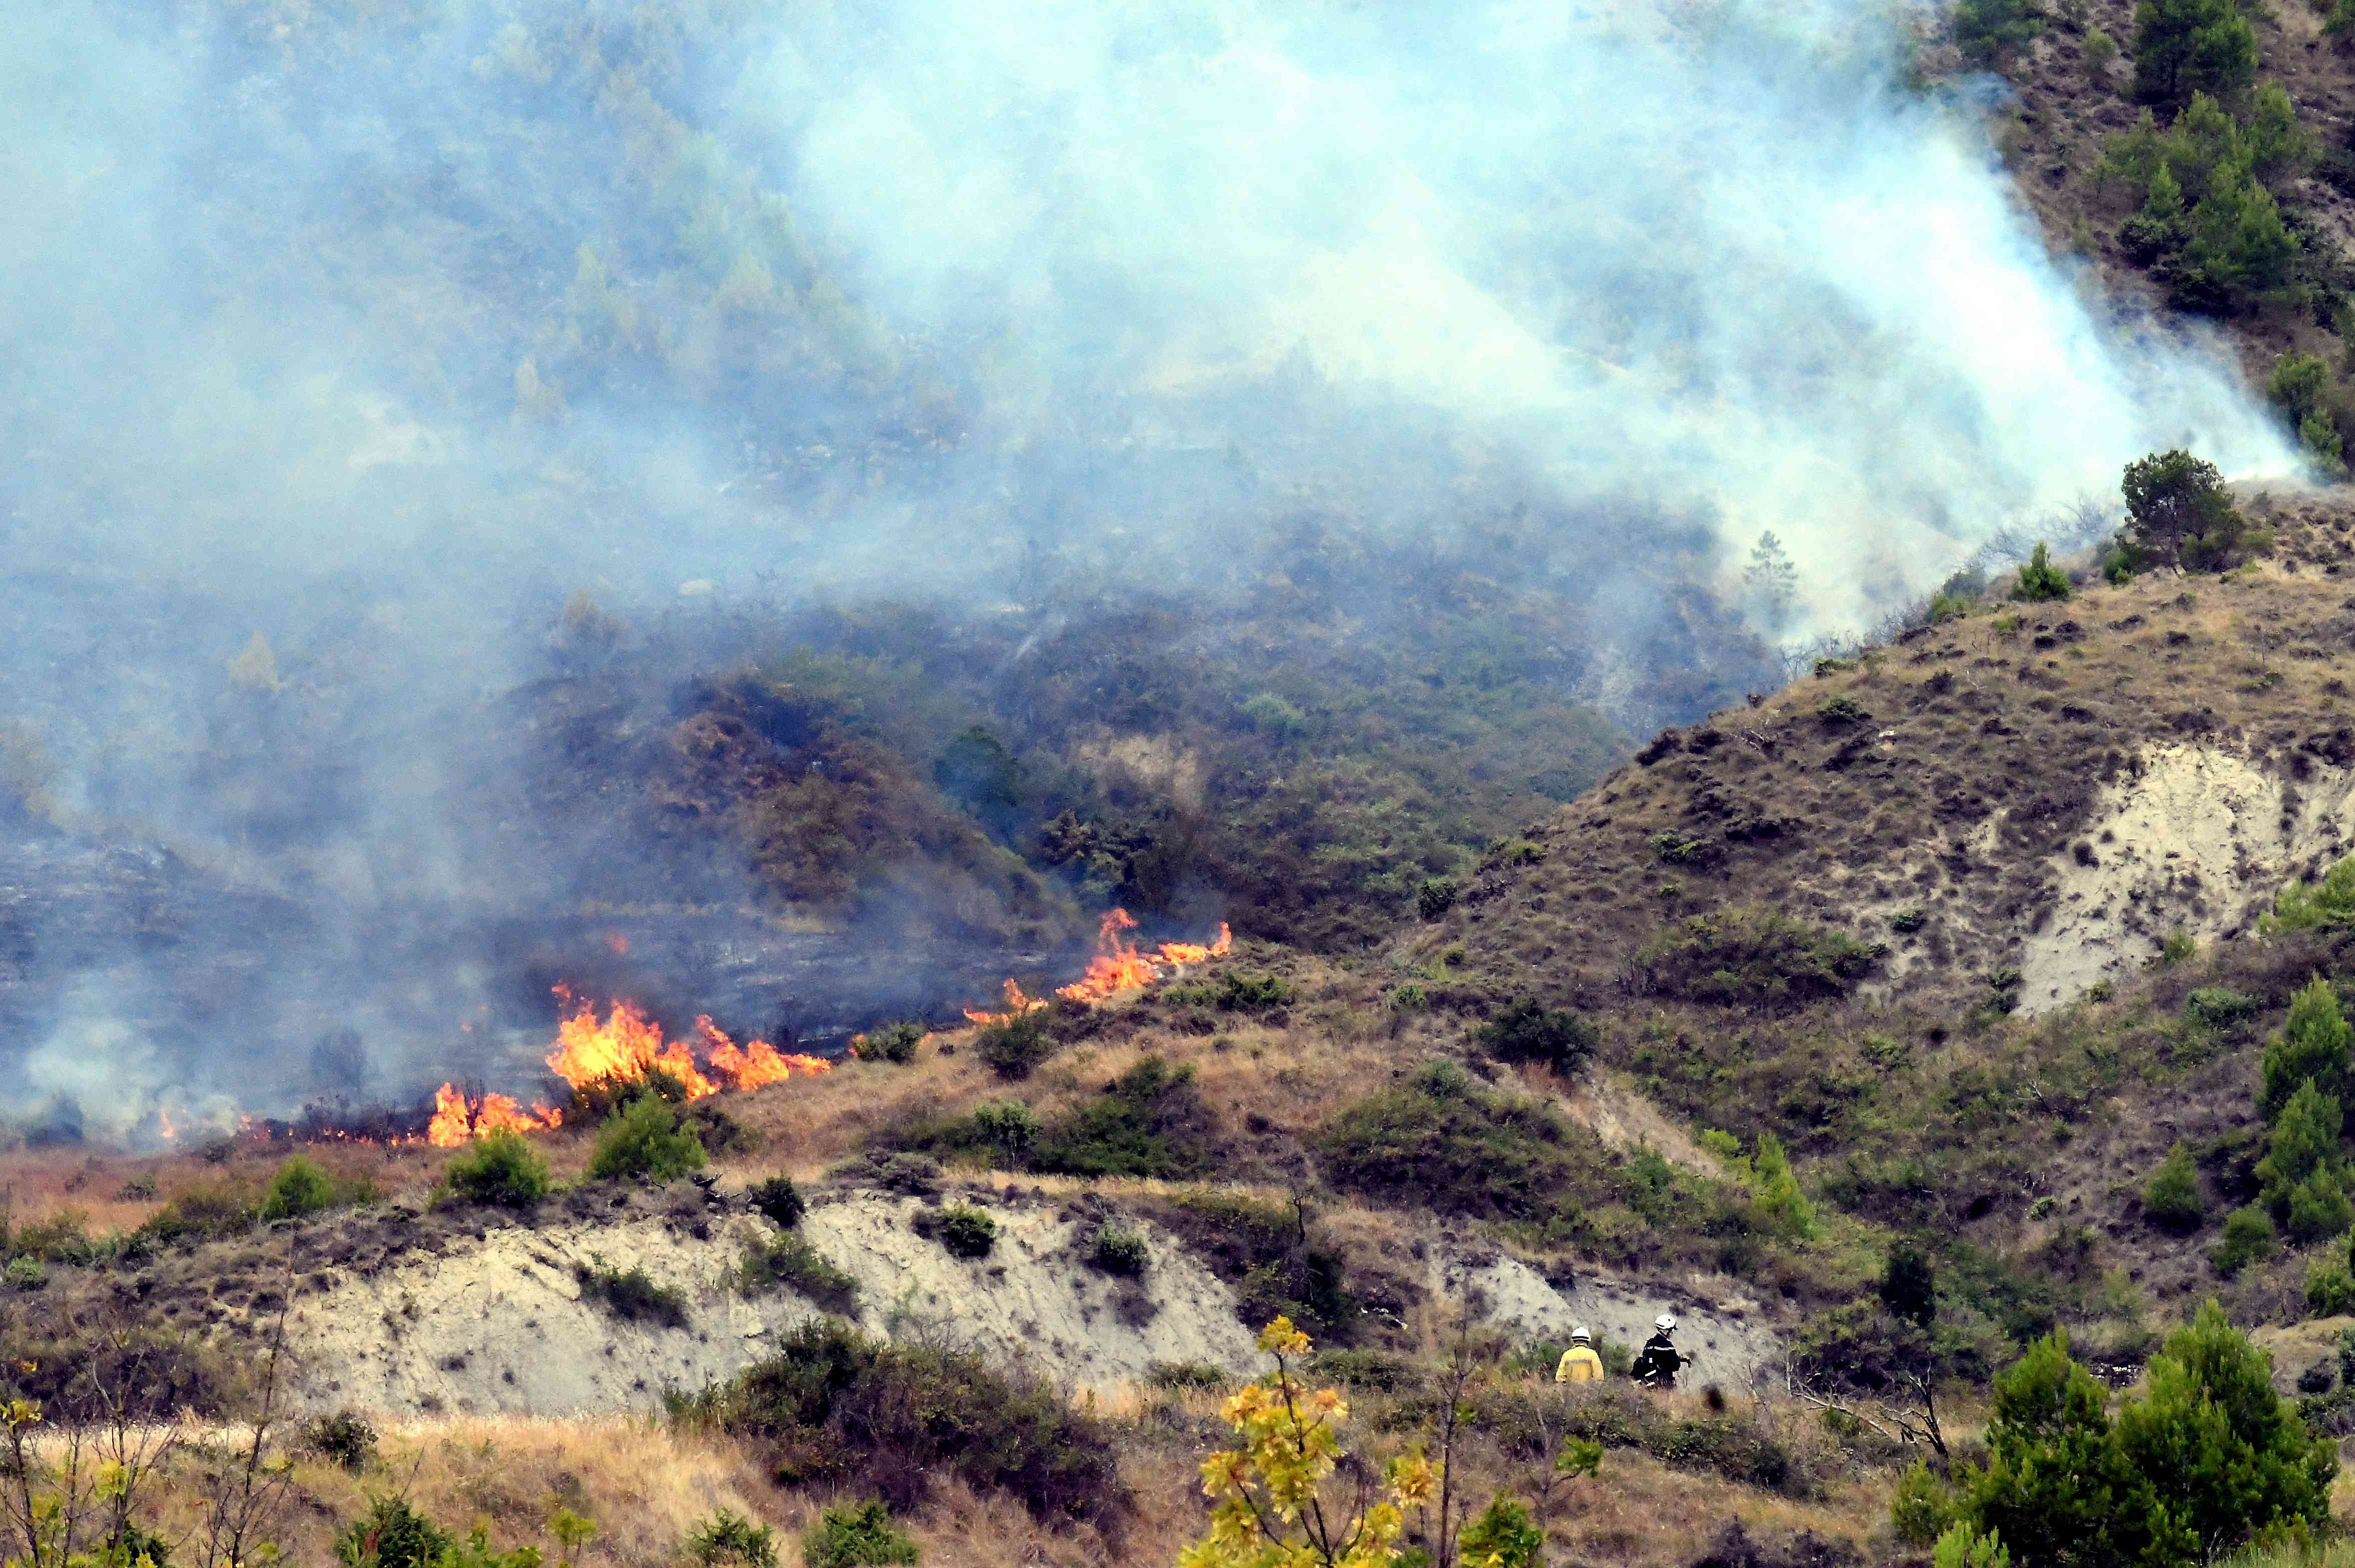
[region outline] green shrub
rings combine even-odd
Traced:
[[[704,1168],[709,1157],[693,1129],[682,1126],[676,1108],[657,1094],[643,1094],[626,1103],[618,1114],[608,1119],[601,1128],[590,1166],[591,1177],[599,1180],[638,1179],[658,1184],[674,1180]]]
[[[859,1036],[853,1042],[854,1052],[861,1061],[879,1061],[905,1065],[914,1061],[919,1046],[928,1032],[921,1022],[902,1021],[880,1026]]]
[[[1845,934],[1765,911],[1730,909],[1688,917],[1661,929],[1640,946],[1636,960],[1642,981],[1659,993],[1686,999],[1731,1005],[1793,1005],[1843,997],[1878,963],[1883,949],[1857,942]]]
[[[1545,1535],[1531,1518],[1526,1506],[1501,1491],[1494,1496],[1486,1509],[1465,1527],[1461,1539],[1462,1561],[1484,1568],[1535,1568],[1541,1563]]]
[[[2333,985],[2319,976],[2295,994],[2283,1029],[2268,1041],[2262,1058],[2258,1110],[2269,1121],[2277,1117],[2299,1087],[2310,1081],[2324,1094],[2337,1099],[2347,1091],[2350,1072],[2350,1045],[2355,1045],[2355,1028],[2345,1019]]]
[[[2198,954],[2198,943],[2188,933],[2179,929],[2169,933],[2163,938],[2159,956],[2160,964],[2169,966],[2190,960]]]
[[[2043,17],[2028,0],[1958,0],[1952,16],[1955,38],[1966,59],[1977,65],[1995,66],[2033,38],[2044,27]]]
[[[955,1204],[943,1211],[935,1222],[937,1237],[943,1246],[954,1256],[970,1260],[986,1256],[992,1249],[998,1229],[996,1222],[986,1211],[970,1205]]]
[[[2219,1030],[2225,1029],[2258,1013],[2264,1005],[2260,999],[2226,987],[2196,987],[2187,997],[2183,1014],[2188,1021],[2203,1028]]]
[[[2143,1196],[2146,1215],[2155,1222],[2166,1228],[2184,1232],[2196,1229],[2206,1221],[2206,1206],[2196,1166],[2187,1146],[2178,1141],[2145,1186]]]
[[[1039,1520],[1117,1524],[1131,1509],[1110,1436],[1101,1424],[1076,1411],[1055,1386],[1030,1374],[1001,1372],[975,1352],[871,1340],[838,1319],[811,1319],[784,1335],[773,1354],[728,1383],[672,1403],[677,1419],[766,1444],[773,1477],[785,1485],[809,1480],[856,1495],[877,1495],[897,1513],[922,1506],[934,1477],[957,1476],[976,1490],[1010,1494]]]
[[[2081,47],[2082,63],[2090,83],[2097,87],[2107,86],[2109,69],[2119,55],[2119,47],[2113,37],[2098,27],[2087,30]]]
[[[805,1200],[790,1177],[781,1173],[764,1179],[748,1189],[747,1197],[751,1208],[782,1230],[793,1230],[807,1210]]]
[[[2250,1264],[2271,1255],[2275,1246],[2275,1225],[2263,1209],[2253,1205],[2236,1210],[2226,1219],[2219,1243],[2210,1252],[2210,1262],[2219,1274],[2230,1279]]]
[[[2123,538],[2137,550],[2160,565],[2179,565],[2190,571],[2218,570],[2226,564],[2244,526],[2215,467],[2179,450],[2152,454],[2126,465],[2122,486],[2129,515]]]
[[[1328,1179],[1342,1189],[1405,1200],[1449,1213],[1536,1221],[1573,1213],[1590,1201],[1607,1202],[1615,1194],[1598,1144],[1538,1102],[1488,1093],[1452,1063],[1434,1061],[1395,1085],[1340,1111],[1316,1136]]]
[[[1083,1102],[1036,1136],[1028,1155],[1028,1168],[1039,1172],[1092,1177],[1116,1176],[1181,1179],[1206,1174],[1214,1164],[1216,1121],[1199,1095],[1192,1066],[1171,1067],[1159,1056],[1146,1056],[1098,1095]]]
[[[1234,1381],[1232,1375],[1221,1367],[1207,1362],[1154,1362],[1148,1366],[1145,1380],[1149,1386],[1171,1392],[1194,1390],[1213,1391],[1224,1388]]]
[[[1428,993],[1420,983],[1407,982],[1395,987],[1390,994],[1389,999],[1393,1008],[1402,1010],[1409,1010],[1424,1007],[1428,1001]]]
[[[975,1053],[1001,1079],[1018,1082],[1054,1054],[1060,1044],[1050,1032],[1044,1008],[1033,1008],[981,1027],[975,1039]]]
[[[315,1417],[301,1428],[301,1443],[305,1446],[348,1471],[357,1473],[365,1469],[375,1452],[379,1439],[376,1430],[355,1413],[345,1411]]]
[[[796,1232],[787,1232],[773,1238],[754,1237],[747,1242],[732,1281],[741,1295],[756,1296],[784,1285],[835,1311],[848,1313],[854,1307],[858,1287],[856,1278],[826,1260],[805,1237]]]
[[[1421,918],[1426,921],[1437,920],[1452,908],[1459,896],[1459,887],[1452,878],[1433,877],[1423,880],[1417,889],[1417,908]]]
[[[29,1255],[19,1255],[9,1260],[5,1271],[5,1280],[9,1285],[19,1290],[38,1290],[48,1284],[47,1269],[38,1258]]]
[[[500,1129],[478,1138],[446,1168],[442,1180],[453,1194],[468,1202],[516,1209],[527,1208],[546,1196],[550,1186],[548,1162],[517,1132]]]
[[[2000,1537],[2025,1563],[2133,1561],[2175,1567],[2217,1561],[2261,1532],[2320,1529],[2328,1520],[2328,1491],[2338,1466],[2328,1440],[2310,1437],[2292,1407],[2275,1395],[2270,1360],[2231,1325],[2212,1299],[2167,1341],[2150,1364],[2144,1395],[2126,1402],[2112,1423],[2102,1387],[2068,1356],[2066,1341],[2056,1332],[1998,1380],[1985,1467],[1966,1473],[1961,1522]]]
[[[2309,1264],[2305,1282],[2305,1296],[2309,1313],[2317,1317],[2355,1313],[2355,1276],[2343,1255],[2316,1259]]]
[[[1574,1072],[1600,1043],[1600,1031],[1593,1023],[1573,1010],[1549,1008],[1533,997],[1520,997],[1509,1003],[1476,1032],[1475,1039],[1495,1059],[1510,1063],[1540,1062],[1561,1073]]]
[[[2342,931],[2355,927],[2355,855],[2335,863],[2318,883],[2293,882],[2279,893],[2273,914],[2261,923],[2268,930]]]
[[[864,1568],[868,1565],[913,1564],[921,1558],[915,1543],[892,1527],[889,1510],[879,1499],[853,1507],[828,1508],[804,1537],[803,1549],[806,1568]]]
[[[1956,1505],[1950,1487],[1918,1456],[1901,1475],[1892,1491],[1890,1512],[1892,1527],[1900,1541],[1911,1546],[1926,1547],[1937,1541],[1952,1524]]]
[[[1817,714],[1819,720],[1828,727],[1839,727],[1870,721],[1871,715],[1852,699],[1843,694],[1827,699],[1817,706]]]
[[[1221,974],[1212,1001],[1222,1011],[1259,1011],[1291,1003],[1295,996],[1293,987],[1280,976],[1227,971]]]
[[[2030,559],[2019,568],[2019,581],[2013,597],[2025,602],[2055,602],[2067,600],[2071,593],[2071,584],[2066,573],[2050,563],[2048,546],[2041,542],[2033,549]]]
[[[1018,1165],[1025,1161],[1044,1125],[1026,1102],[1009,1101],[1002,1103],[985,1102],[977,1105],[968,1120],[975,1141],[992,1150],[1002,1163]]]
[[[1910,933],[1920,930],[1926,922],[1926,913],[1917,907],[1899,912],[1891,917],[1890,923],[1891,929],[1902,933]]]
[[[743,1568],[777,1568],[778,1559],[772,1526],[759,1525],[721,1507],[687,1534],[683,1544],[687,1554],[709,1568],[724,1563],[740,1565]],[[835,1561],[847,1563],[866,1560],[847,1558]],[[814,1557],[811,1568],[820,1568]]]
[[[1118,1226],[1107,1221],[1097,1228],[1089,1256],[1090,1262],[1099,1269],[1116,1275],[1135,1276],[1144,1274],[1149,1260],[1147,1243],[1142,1232]]]
[[[455,1545],[453,1536],[415,1510],[400,1496],[374,1497],[368,1514],[352,1523],[336,1540],[336,1557],[350,1568],[438,1568]]]
[[[1656,858],[1663,863],[1681,865],[1699,864],[1714,858],[1716,847],[1707,840],[1673,830],[1665,830],[1653,836],[1649,842]]]
[[[1817,1226],[1814,1208],[1802,1192],[1780,1141],[1771,1133],[1761,1133],[1753,1163],[1756,1175],[1754,1188],[1760,1208],[1779,1232],[1793,1240],[1804,1241],[1813,1236]]]
[[[336,1199],[336,1185],[327,1172],[307,1157],[297,1154],[284,1161],[274,1175],[260,1210],[260,1218],[266,1222],[304,1216],[331,1208]]]
[[[2346,1231],[2355,1219],[2343,1190],[2338,1149],[2342,1120],[2338,1100],[2321,1093],[2309,1079],[2286,1102],[2271,1130],[2268,1151],[2254,1168],[2261,1186],[2260,1201],[2294,1239],[2304,1243]]]
[[[1296,739],[1307,730],[1306,715],[1297,706],[1273,693],[1263,691],[1246,699],[1241,706],[1241,713],[1252,729],[1273,739],[1287,741]]]
[[[685,1328],[688,1321],[685,1292],[655,1282],[640,1265],[623,1272],[600,1265],[594,1267],[576,1265],[574,1272],[582,1297],[628,1322],[651,1321],[670,1328]]]

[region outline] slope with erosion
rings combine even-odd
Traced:
[[[2343,841],[2355,744],[2345,709],[2355,610],[2336,573],[2349,516],[2336,498],[2275,507],[2281,561],[2220,578],[2146,577],[2120,589],[2094,584],[2059,604],[1990,604],[1841,661],[1763,701],[1660,736],[1590,795],[1531,827],[1527,848],[1504,846],[1420,946],[1464,945],[1469,975],[1523,976],[1565,999],[1706,997],[1742,945],[1781,940],[1767,931],[1738,931],[1729,910],[1748,906],[1835,926],[1884,953],[1853,959],[1864,994],[1964,1006],[2005,990],[2030,1011],[2051,1008],[2157,952],[2169,931],[2215,937],[2243,932],[2288,876],[2310,870]],[[1758,986],[1843,993],[1845,978],[1761,976]]]

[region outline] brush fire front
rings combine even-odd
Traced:
[[[781,1051],[757,1038],[741,1045],[706,1016],[698,1016],[689,1035],[666,1040],[662,1027],[630,1001],[615,1001],[602,1020],[593,1003],[576,999],[569,986],[558,985],[554,994],[573,1010],[559,1022],[558,1038],[545,1061],[579,1099],[592,1090],[633,1083],[659,1072],[678,1083],[691,1101],[728,1089],[741,1092],[830,1071],[833,1063],[817,1056]],[[1231,951],[1231,933],[1224,923],[1210,944],[1164,943],[1148,954],[1129,939],[1138,922],[1117,907],[1102,917],[1095,953],[1081,978],[1053,994],[1092,1005]],[[542,1132],[564,1125],[565,1109],[537,1102],[527,1108],[514,1096],[495,1093],[470,1094],[447,1081],[437,1091],[426,1141],[448,1148],[494,1131]],[[1009,978],[1005,984],[1007,1010],[996,1014],[969,1008],[964,1016],[977,1024],[994,1023],[1045,1006]]]

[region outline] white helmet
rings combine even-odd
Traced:
[[[1571,1337],[1573,1342],[1584,1342],[1591,1339],[1591,1335],[1588,1328],[1582,1324],[1575,1327]]]
[[[1672,1331],[1677,1326],[1677,1319],[1673,1314],[1664,1313],[1656,1317],[1655,1328],[1661,1332]]]

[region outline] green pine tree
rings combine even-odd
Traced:
[[[2351,1065],[2355,1065],[2355,1027],[2344,1019],[2334,985],[2319,976],[2294,995],[2286,1025],[2264,1048],[2261,1067],[2260,1112],[2269,1122],[2276,1117],[2300,1085],[2311,1081],[2323,1094],[2337,1097],[2345,1093]]]
[[[2321,1092],[2309,1078],[2293,1093],[2274,1122],[2267,1154],[2256,1165],[2261,1203],[2296,1240],[2308,1241],[2335,1231],[2312,1229],[2345,1209],[2344,1193],[2338,1194],[2335,1208],[2329,1200],[2339,1183],[2341,1114],[2339,1100]]]

